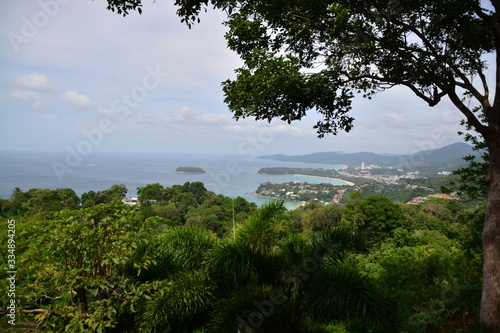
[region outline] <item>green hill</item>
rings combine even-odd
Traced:
[[[440,168],[455,169],[466,164],[462,158],[468,155],[478,153],[473,151],[472,146],[464,143],[456,143],[438,149],[430,150],[423,150],[411,154],[391,155],[386,155],[367,152],[350,153],[328,152],[319,152],[306,155],[299,155],[289,156],[281,154],[262,156],[258,158],[280,161],[286,161],[312,163],[333,164],[345,164],[351,167],[355,167],[359,166],[363,163],[366,165],[374,164],[382,167],[397,166],[427,166],[431,167],[435,166]]]

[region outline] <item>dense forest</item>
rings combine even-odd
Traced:
[[[2,292],[0,299],[2,330],[57,332],[406,332],[478,332],[482,263],[481,232],[484,219],[484,207],[464,208],[459,202],[434,199],[416,205],[406,205],[375,194],[364,196],[358,192],[351,193],[345,205],[318,205],[315,201],[288,212],[281,201],[274,201],[260,208],[240,197],[234,199],[208,191],[200,181],[169,187],[153,183],[138,189],[139,205],[123,203],[127,190],[122,184],[103,191],[90,191],[78,197],[72,189],[49,189],[14,190],[10,199],[0,199],[0,210],[3,220],[0,239]]]

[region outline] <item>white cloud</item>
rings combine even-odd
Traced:
[[[188,107],[182,107],[180,111],[176,113],[173,114],[168,120],[176,123],[191,123],[195,121],[198,117],[195,111]]]
[[[35,90],[40,91],[55,92],[55,90],[50,84],[46,76],[42,74],[34,73],[24,76],[18,75],[14,75],[13,82],[12,80],[11,85],[17,88],[28,90]]]
[[[237,121],[225,114],[217,113],[210,113],[200,114],[188,107],[183,107],[177,112],[168,116],[165,122],[171,133],[175,132],[183,135],[190,134],[199,134],[204,133],[213,136],[215,133],[222,136],[226,133],[253,135],[264,129],[270,129],[276,135],[284,137],[303,137],[307,134],[298,127],[278,122],[274,124],[270,124],[266,121],[256,121],[252,119],[244,119]],[[156,118],[149,118],[151,124],[155,123],[159,124],[161,122]],[[148,118],[144,115],[141,122],[145,123]]]
[[[15,90],[8,95],[9,98],[15,99],[31,105],[31,107],[35,109],[39,109],[42,108],[42,104],[40,96],[37,92],[32,91],[20,90]]]
[[[60,100],[64,102],[74,106],[80,109],[88,109],[92,107],[93,103],[89,98],[74,91],[68,91],[66,92],[60,96]]]
[[[276,133],[288,136],[296,137],[300,137],[304,136],[305,132],[297,127],[289,125],[282,124],[278,124],[271,127],[271,130]]]
[[[103,108],[98,110],[98,114],[108,118],[113,119],[117,118],[119,116],[120,112],[114,110],[106,109]]]
[[[158,125],[162,123],[162,121],[158,115],[153,112],[147,111],[143,111],[139,113],[135,116],[134,122],[136,123],[140,123],[150,125]]]
[[[227,123],[231,120],[225,115],[221,114],[204,114],[198,117],[199,122],[207,125],[211,124],[220,125]]]
[[[168,122],[178,124],[186,124],[190,126],[200,126],[221,127],[224,125],[230,125],[234,123],[234,121],[226,115],[222,114],[212,113],[199,114],[190,108],[188,107],[182,107],[179,111],[168,117]]]
[[[245,131],[245,128],[242,126],[236,125],[232,125],[230,126],[226,126],[225,129],[231,132],[242,133],[246,132]]]
[[[389,127],[402,128],[406,128],[410,127],[410,123],[408,117],[404,114],[400,112],[394,112],[387,114],[385,117],[386,123]]]

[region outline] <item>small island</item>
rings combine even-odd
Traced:
[[[202,168],[194,167],[179,167],[173,172],[177,173],[181,173],[198,174],[202,174],[206,173]]]

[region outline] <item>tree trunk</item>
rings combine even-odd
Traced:
[[[485,222],[482,236],[483,254],[484,261],[483,268],[483,286],[481,304],[480,323],[484,325],[488,332],[500,333],[500,135],[495,135],[488,143],[490,158],[489,174],[486,179],[487,191],[487,198]]]
[[[86,288],[82,287],[80,287],[76,289],[76,291],[77,295],[80,309],[80,313],[86,313],[88,310],[87,293]]]

